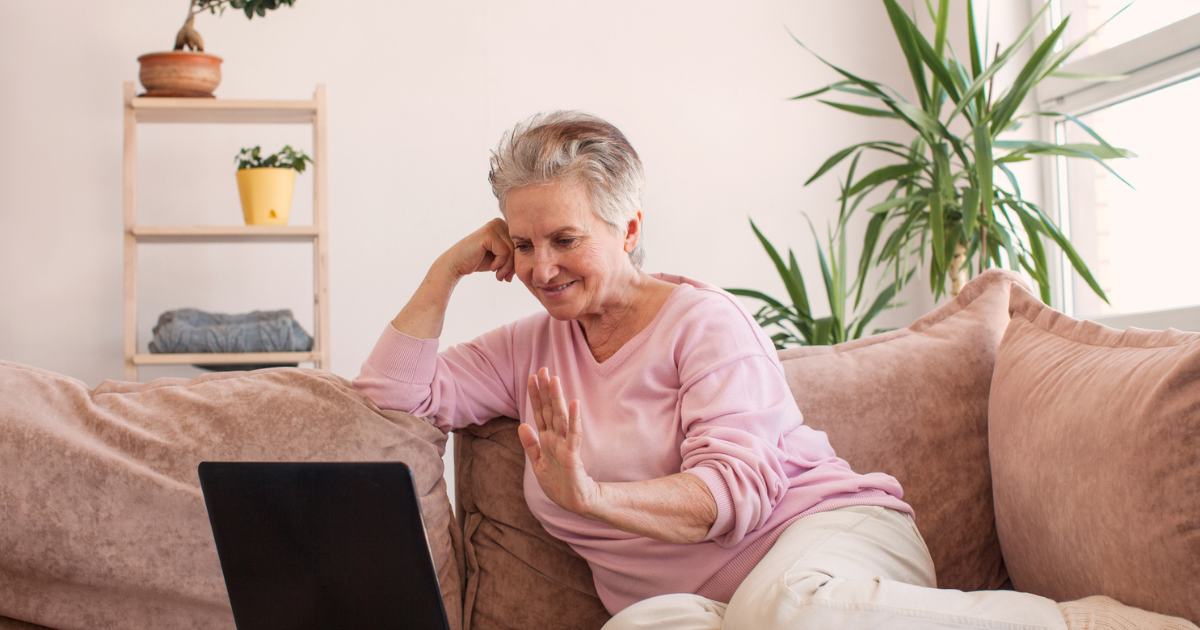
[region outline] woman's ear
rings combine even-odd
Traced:
[[[642,223],[642,212],[638,211],[635,218],[630,219],[627,225],[624,246],[624,251],[628,253],[632,252],[635,248],[640,239]]]

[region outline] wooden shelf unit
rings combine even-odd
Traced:
[[[238,100],[136,97],[134,83],[127,81],[124,85],[124,334],[125,380],[138,381],[138,367],[142,365],[209,364],[248,364],[312,362],[317,369],[330,369],[329,319],[327,122],[325,85],[318,83],[312,100]],[[138,353],[137,324],[137,255],[139,243],[224,242],[261,243],[311,241],[313,248],[314,346],[311,352],[192,354],[158,354]],[[137,126],[144,123],[247,124],[311,124],[313,133],[313,225],[289,226],[150,226],[137,224]]]

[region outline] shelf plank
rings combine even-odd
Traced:
[[[314,122],[317,109],[316,100],[234,100],[187,98],[163,98],[139,97],[132,99],[131,106],[134,111],[137,122],[150,123],[231,123],[306,124]]]
[[[316,226],[135,226],[128,232],[140,242],[225,242],[276,241],[311,241],[320,237],[320,229]]]
[[[133,357],[133,364],[138,365],[165,365],[188,364],[208,365],[221,364],[253,364],[313,362],[319,359],[319,352],[278,352],[276,353],[175,353],[153,354],[138,354]]]

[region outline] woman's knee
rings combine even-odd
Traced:
[[[760,630],[779,626],[780,616],[784,610],[794,611],[798,605],[816,596],[819,591],[835,580],[833,576],[818,570],[798,567],[786,579],[767,584],[759,583],[750,588],[745,583],[735,592],[725,612],[724,629],[729,630]],[[792,614],[782,615],[791,619]]]
[[[637,603],[619,612],[606,623],[602,630],[647,630],[654,629],[677,630],[718,630],[722,628],[726,604],[692,594],[670,594],[653,597]]]

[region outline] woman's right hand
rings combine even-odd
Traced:
[[[432,339],[440,336],[449,299],[459,279],[469,274],[481,271],[494,271],[498,280],[510,282],[515,274],[514,249],[504,220],[496,218],[458,242],[439,257],[406,305],[392,321],[392,326],[398,331],[419,339]]]
[[[515,248],[509,236],[506,221],[497,217],[461,240],[444,253],[438,261],[457,279],[475,272],[494,271],[497,280],[511,282],[515,273],[514,256]]]

